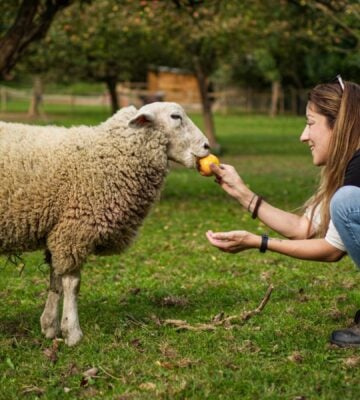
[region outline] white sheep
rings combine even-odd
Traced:
[[[80,126],[68,128],[51,126],[34,126],[22,124],[0,122],[0,254],[10,254],[44,248],[47,262],[50,266],[50,288],[44,311],[40,319],[42,332],[48,338],[53,338],[61,333],[70,347],[81,341],[82,333],[78,319],[77,302],[80,280],[80,268],[90,253],[120,253],[132,242],[138,229],[158,196],[168,169],[168,161],[172,160],[190,168],[195,168],[197,159],[209,154],[208,140],[186,115],[183,109],[176,103],[159,102],[146,105],[137,111],[134,107],[124,108],[100,125],[95,127]],[[64,298],[61,325],[59,319],[59,305],[62,294]]]

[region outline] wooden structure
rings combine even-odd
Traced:
[[[147,76],[147,88],[148,92],[159,96],[165,101],[171,101],[186,105],[192,105],[201,103],[200,95],[197,81],[195,77],[192,73],[176,68],[160,67],[149,69]]]

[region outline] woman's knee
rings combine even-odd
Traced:
[[[353,186],[345,186],[338,189],[333,196],[330,202],[330,211],[331,219],[334,220],[345,217],[349,210],[354,209],[360,209],[360,188]]]

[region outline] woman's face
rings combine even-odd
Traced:
[[[314,108],[311,103],[308,103],[306,110],[306,114],[307,122],[305,128],[301,134],[300,139],[303,143],[307,143],[309,146],[312,154],[313,160],[314,165],[319,166],[325,165],[328,159],[329,149],[329,144],[332,132],[327,123],[326,117],[314,111]]]

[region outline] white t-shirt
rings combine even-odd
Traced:
[[[333,223],[331,219],[329,223],[328,229],[325,236],[325,240],[333,246],[345,252],[346,252],[346,249],[340,237],[340,236]],[[319,227],[321,222],[320,207],[318,206],[315,211],[312,223],[315,230],[316,231],[317,231]],[[307,208],[305,211],[304,215],[310,220],[312,208]]]

